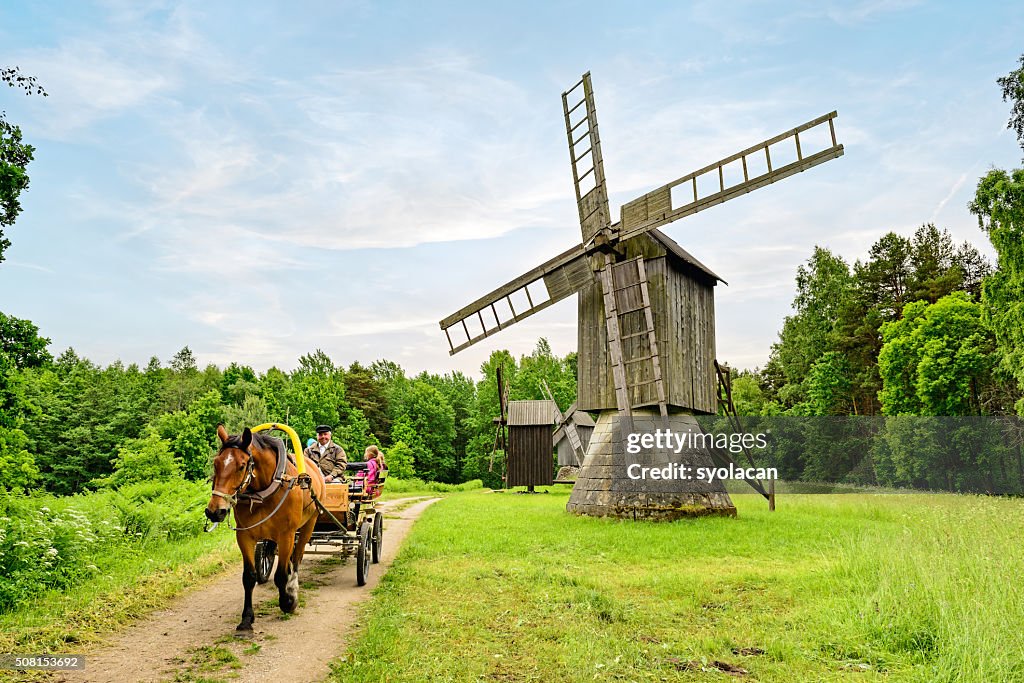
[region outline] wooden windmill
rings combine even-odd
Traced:
[[[586,449],[593,426],[593,422],[588,414],[577,409],[577,403],[573,403],[564,414],[559,409],[552,392],[546,381],[542,380],[541,388],[553,406],[553,417],[556,429],[552,437],[552,444],[558,451],[558,466],[582,467]],[[585,438],[581,431],[581,427],[585,432]]]
[[[493,419],[496,429],[494,447],[491,454],[491,468],[493,468],[494,455],[499,448],[504,452],[502,467],[502,477],[507,488],[523,486],[533,493],[535,487],[550,485],[553,481],[553,447],[551,443],[551,431],[557,406],[553,400],[532,401],[528,400],[509,401],[509,389],[504,380],[502,366],[496,368],[499,416]]]
[[[670,427],[674,432],[699,430],[693,415],[717,412],[713,290],[720,278],[657,228],[843,155],[843,146],[835,140],[834,111],[676,179],[622,206],[619,220],[613,223],[610,212],[590,73],[561,96],[583,243],[558,255],[440,321],[453,354],[573,294],[579,292],[578,371],[579,409],[601,412],[567,508],[585,514],[669,519],[692,514],[735,514],[735,509],[721,482],[701,483],[686,480],[638,481],[626,477],[626,467],[637,460],[625,454],[622,432]],[[708,450],[694,449],[678,453],[644,453],[646,467],[678,462],[693,467],[713,464]],[[811,137],[822,141],[815,150],[808,143]]]
[[[535,486],[547,486],[553,484],[554,462],[554,451],[551,440],[554,402],[546,400],[515,400],[508,403],[508,449],[506,453],[505,485],[509,488],[524,486],[529,492],[533,492]]]

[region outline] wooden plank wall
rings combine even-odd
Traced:
[[[716,383],[713,366],[715,356],[714,287],[699,281],[664,257],[647,259],[646,266],[668,404],[677,408],[711,414],[717,410]],[[607,350],[607,335],[604,323],[604,309],[599,286],[595,283],[579,292],[579,407],[584,410],[615,410],[616,405]],[[643,404],[656,405],[656,391],[654,385],[632,390],[643,394],[633,396]],[[643,315],[639,312],[626,317],[623,333],[628,334],[635,325],[630,318]],[[639,337],[622,342],[641,344],[645,349],[649,343],[645,338]],[[628,377],[630,385],[643,379],[635,373]],[[638,368],[649,374],[649,364],[638,364]]]
[[[614,392],[607,350],[607,333],[604,321],[604,309],[600,286],[595,279],[586,287],[580,290],[578,299],[578,397],[580,410],[601,410],[615,407]]]
[[[576,458],[571,445],[567,437],[563,437],[559,442],[557,448],[557,464],[559,467],[566,466],[577,466]],[[586,453],[594,427],[577,426],[577,431],[581,441],[583,452]]]
[[[533,485],[537,486],[552,485],[554,470],[554,451],[552,445],[552,428],[548,425],[509,427],[509,447],[506,487]]]

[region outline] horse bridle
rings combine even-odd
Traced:
[[[227,494],[213,489],[213,495],[223,498],[229,503],[229,509],[233,508],[242,497],[249,500],[251,505],[257,502],[262,502],[276,491],[282,484],[286,463],[289,458],[278,451],[278,465],[271,483],[265,490],[250,493],[247,489],[251,483],[254,476],[255,459],[249,447],[243,449],[236,446],[231,446],[245,452],[249,457],[242,481],[232,494]],[[273,510],[265,517],[254,524],[247,527],[229,527],[235,531],[244,531],[252,529],[266,522],[278,512],[287,498],[293,486],[298,482],[300,478],[289,478],[284,493]],[[301,475],[306,483],[302,488],[308,487],[308,475]],[[215,523],[213,527],[207,530],[211,531],[220,523]],[[227,447],[226,443],[221,450]]]
[[[233,507],[238,501],[239,495],[243,493],[251,483],[254,477],[255,459],[249,447],[243,449],[238,449],[244,451],[249,457],[241,483],[236,488],[232,494],[223,493],[214,488],[212,494],[228,501],[229,507]],[[236,445],[232,447],[238,448]],[[222,450],[227,447],[226,445]]]

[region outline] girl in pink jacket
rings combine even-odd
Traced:
[[[376,445],[371,445],[366,448],[364,456],[367,466],[365,485],[367,491],[373,491],[377,484],[379,472],[384,467],[383,456]]]

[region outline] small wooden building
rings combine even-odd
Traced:
[[[552,432],[554,421],[555,404],[548,400],[509,401],[507,424],[508,432],[506,480],[506,487],[523,486],[531,487],[552,485],[554,477],[554,451],[552,443]]]
[[[717,379],[714,367],[715,352],[714,287],[722,279],[662,232],[656,229],[619,245],[627,258],[644,257],[667,406],[690,413],[713,414],[717,411]],[[589,411],[617,410],[604,314],[603,289],[595,279],[581,291],[579,296],[578,375],[579,409]],[[632,407],[657,406],[657,397],[649,380],[650,364],[639,364],[626,369]],[[649,344],[644,334],[630,334],[644,328],[638,324],[635,331],[627,325],[621,330],[624,356],[631,357],[650,355]],[[637,345],[636,349],[625,349],[626,344]]]
[[[578,462],[563,424],[553,433],[552,442],[557,452],[557,466],[562,467],[578,467],[582,465],[582,457]],[[583,410],[576,410],[570,418],[574,424],[582,445],[583,453],[587,450],[595,425],[593,418]]]

